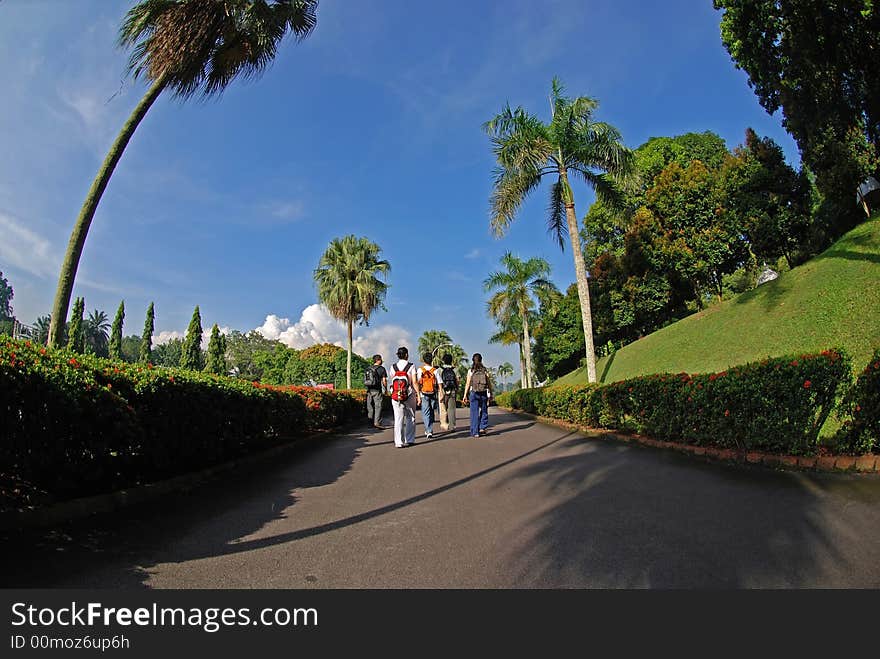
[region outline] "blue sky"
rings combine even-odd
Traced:
[[[105,309],[111,318],[121,298],[127,303],[126,334],[140,334],[146,305],[155,300],[157,334],[166,337],[184,332],[195,304],[200,305],[204,325],[263,331],[298,347],[319,339],[342,343],[344,332],[318,306],[311,274],[329,240],[352,232],[378,242],[392,265],[387,311],[356,332],[358,352],[391,351],[401,341],[414,342],[424,329],[444,329],[469,352],[481,351],[491,366],[506,360],[517,366],[516,350],[486,344],[495,327],[486,315],[481,283],[505,251],[548,259],[560,289],[575,280],[571,254],[561,252],[545,233],[546,190],[540,190],[524,207],[508,235],[499,241],[489,233],[488,206],[493,158],[482,124],[509,102],[546,116],[550,78],[560,76],[570,94],[599,98],[598,118],[618,126],[628,146],[636,147],[651,137],[712,130],[735,147],[749,125],[780,143],[791,163],[798,160],[796,147],[776,117],[768,117],[723,48],[712,0],[624,1],[617,0],[477,1],[321,0],[316,32],[304,43],[286,40],[273,67],[259,81],[233,84],[219,100],[182,102],[159,98],[127,148],[93,221],[73,293],[86,297],[86,309]],[[14,314],[27,323],[50,310],[60,264],[75,217],[106,150],[146,87],[125,77],[126,54],[114,46],[119,23],[132,2],[125,0],[6,0],[0,3],[0,144],[0,270],[15,288]],[[582,216],[593,199],[587,187],[575,188],[578,215]]]

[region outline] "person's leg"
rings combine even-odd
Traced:
[[[456,429],[456,396],[453,395],[448,397],[447,404],[447,417],[448,427],[451,432],[454,432]]]
[[[449,430],[447,415],[447,406],[448,408],[447,397],[443,392],[438,395],[439,412],[440,426],[443,431]]]
[[[369,421],[373,422],[374,417],[373,402],[372,391],[367,388],[365,398],[366,410],[366,414]]]
[[[470,433],[473,438],[479,435],[479,408],[477,400],[477,394],[474,392],[470,392],[469,399],[470,423]]]
[[[421,408],[426,436],[431,436],[433,433],[433,404],[432,397],[424,394],[421,401]]]
[[[488,398],[487,394],[482,394],[480,398],[480,430],[486,431],[488,427]]]
[[[392,407],[394,415],[394,440],[395,446],[403,446],[405,442],[405,437],[404,432],[405,428],[404,417],[404,404],[392,399]]]
[[[403,406],[406,420],[405,425],[405,434],[404,438],[406,444],[411,445],[415,443],[415,421],[416,409],[414,401],[412,404],[406,404]]]
[[[373,411],[374,409],[373,423],[377,426],[381,425],[383,400],[383,395],[381,390],[374,390],[372,393]]]

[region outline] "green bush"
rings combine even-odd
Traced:
[[[533,414],[571,421],[581,425],[640,432],[657,439],[698,445],[793,454],[811,454],[817,451],[819,431],[835,405],[842,384],[848,380],[850,371],[849,359],[839,351],[829,350],[820,354],[771,359],[736,367],[720,373],[695,375],[683,374],[662,374],[640,377],[602,386],[552,387],[511,392],[501,403]]]
[[[880,349],[878,349],[857,379],[854,385],[847,393],[841,405],[839,416],[843,419],[843,425],[836,437],[838,448],[849,453],[857,453],[880,452]]]
[[[307,430],[329,428],[357,417],[364,410],[364,393],[267,386],[228,377],[107,360],[3,338],[0,345],[0,486],[42,492],[47,499],[60,499],[109,491],[194,470],[294,439]]]

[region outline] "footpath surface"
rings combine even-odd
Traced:
[[[709,464],[668,451],[600,439],[546,425],[492,407],[492,433],[481,439],[468,438],[465,409],[459,411],[459,431],[425,440],[420,426],[415,447],[395,449],[390,431],[352,431],[183,494],[49,531],[8,532],[0,539],[6,558],[0,565],[2,587],[169,588],[505,588],[880,587],[880,479],[875,476],[778,472],[762,468]]]

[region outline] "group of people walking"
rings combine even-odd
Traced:
[[[434,437],[434,423],[439,419],[441,431],[455,432],[457,399],[460,383],[451,355],[442,356],[442,367],[433,367],[433,356],[429,353],[422,354],[423,364],[417,368],[409,359],[408,348],[402,347],[397,350],[397,360],[392,366],[391,374],[384,368],[382,355],[373,355],[373,364],[365,370],[364,381],[367,391],[367,414],[376,428],[383,428],[381,421],[383,400],[386,392],[390,395],[394,418],[394,443],[399,449],[415,444],[415,416],[417,408],[421,408],[427,438]],[[475,353],[465,381],[462,403],[470,406],[470,434],[474,439],[488,432],[488,401],[493,396],[491,379],[479,353]]]

